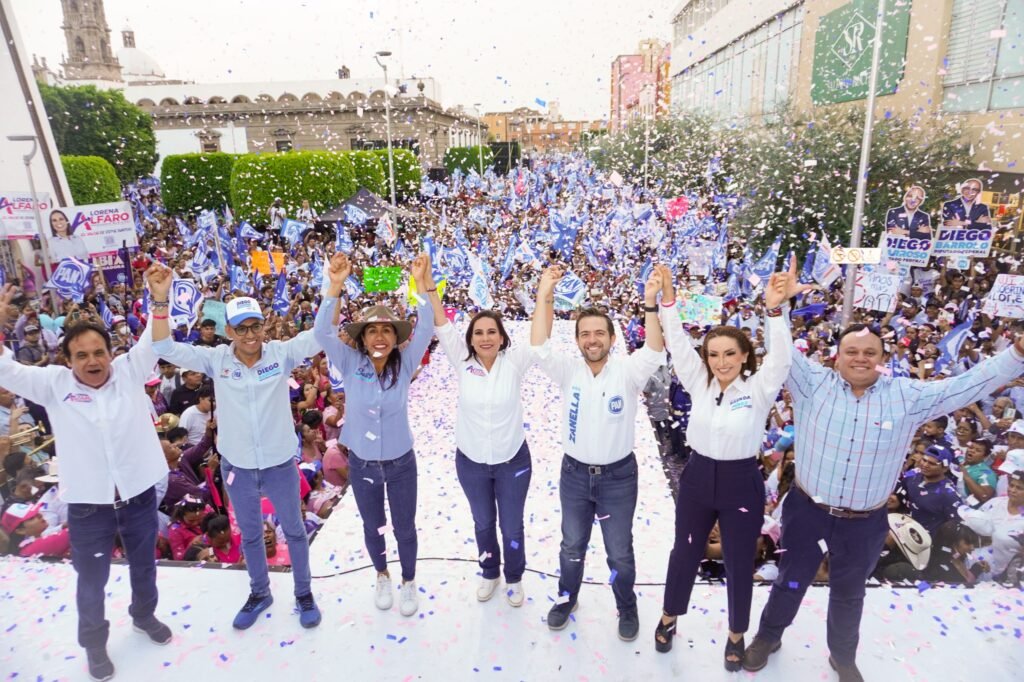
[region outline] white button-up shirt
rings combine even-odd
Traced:
[[[161,358],[186,369],[202,372],[213,379],[217,405],[215,415],[218,433],[217,448],[232,466],[248,469],[263,469],[282,464],[297,454],[299,444],[291,414],[288,383],[292,370],[305,359],[321,351],[311,329],[287,341],[264,342],[261,359],[250,369],[235,356],[233,343],[212,348],[187,345],[168,338],[154,344],[154,348]]]
[[[563,400],[562,440],[564,453],[587,465],[607,465],[621,460],[632,452],[635,438],[635,423],[639,394],[650,377],[665,360],[665,353],[654,351],[645,346],[625,358],[611,353],[603,369],[595,376],[581,355],[574,357],[553,352],[549,341],[542,346],[531,346],[540,367],[562,388]]]
[[[513,458],[525,440],[521,399],[521,381],[534,359],[528,346],[518,345],[500,352],[489,371],[476,359],[464,360],[468,352],[464,340],[452,323],[435,328],[435,333],[446,356],[456,372],[459,388],[456,442],[458,449],[474,462],[491,465],[508,461]]]
[[[68,503],[113,504],[116,490],[124,500],[133,497],[147,490],[167,474],[167,466],[149,410],[150,401],[144,390],[144,384],[154,371],[157,359],[152,347],[151,333],[148,328],[129,352],[113,360],[108,381],[98,389],[81,384],[69,368],[57,366],[35,367],[18,364],[8,348],[0,356],[0,385],[44,407],[50,419],[60,463],[59,483],[63,500]]]
[[[749,377],[738,376],[723,392],[716,377],[708,384],[706,367],[697,350],[693,348],[674,307],[662,307],[660,315],[662,327],[677,378],[692,398],[692,408],[686,434],[688,444],[701,455],[718,460],[736,460],[757,456],[764,436],[767,417],[791,367],[791,336],[785,320],[782,316],[767,319],[767,354],[758,371]]]

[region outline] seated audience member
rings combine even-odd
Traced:
[[[213,388],[209,386],[202,386],[196,393],[198,402],[184,410],[181,414],[178,425],[186,430],[188,434],[186,440],[189,445],[194,445],[202,439],[208,422],[212,419],[215,406],[215,401]]]
[[[923,578],[928,581],[955,584],[975,585],[980,577],[990,571],[990,567],[986,561],[971,561],[971,555],[980,546],[980,539],[977,533],[966,525],[956,522],[948,522],[939,527],[934,535],[930,560],[924,572]]]
[[[348,449],[336,440],[326,442],[327,448],[324,454],[322,462],[324,477],[327,482],[343,490],[347,487],[349,478],[349,470]]]
[[[976,510],[965,507],[960,509],[960,515],[963,519],[963,523],[983,537],[991,540],[990,546],[978,548],[972,557],[977,561],[986,560],[990,569],[984,577],[998,580],[1002,579],[1008,563],[1021,553],[1022,541],[1024,534],[1024,470],[1017,470],[1008,477],[1008,494],[1004,497],[995,497]]]
[[[322,415],[317,409],[305,411],[301,419],[301,423],[295,428],[300,440],[300,449],[302,462],[319,462],[327,448],[320,430],[322,422]]]
[[[174,507],[171,516],[171,522],[168,532],[168,538],[171,546],[172,558],[178,561],[185,560],[185,553],[189,546],[202,539],[203,532],[201,526],[201,522],[205,515],[207,510],[206,502],[200,498],[185,495]]]
[[[160,506],[164,512],[170,514],[180,500],[188,496],[200,499],[211,506],[215,506],[215,500],[205,475],[204,466],[216,470],[219,466],[219,457],[211,451],[216,425],[215,420],[210,420],[205,428],[203,437],[194,445],[184,450],[180,449],[185,442],[186,432],[182,427],[176,427],[167,431],[161,441],[169,471],[166,491]]]
[[[947,473],[954,456],[950,448],[940,445],[933,445],[927,448],[916,469],[906,472],[896,490],[896,494],[912,517],[932,534],[942,523],[956,518],[957,508],[963,503]]]
[[[16,502],[7,508],[0,519],[0,526],[9,537],[8,553],[23,557],[40,556],[62,558],[70,554],[70,538],[68,529],[63,527],[50,528],[40,513],[40,504],[30,505]]]
[[[992,450],[992,443],[985,438],[976,439],[969,443],[964,454],[960,475],[958,479],[958,493],[970,506],[975,507],[979,506],[993,497],[995,493],[997,478],[995,473],[988,463]]]
[[[201,523],[204,536],[204,541],[212,550],[216,561],[235,564],[244,563],[241,551],[241,535],[231,527],[228,516],[220,514],[208,514]]]

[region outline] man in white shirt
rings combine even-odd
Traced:
[[[286,212],[282,205],[282,200],[279,198],[275,198],[273,204],[269,209],[269,228],[270,230],[279,232],[286,217]]]
[[[563,415],[562,436],[564,453],[559,489],[562,512],[562,540],[560,552],[559,596],[546,619],[551,630],[563,630],[576,606],[584,570],[583,565],[595,518],[600,523],[611,573],[610,581],[619,613],[618,636],[626,642],[636,639],[639,627],[634,586],[636,572],[632,538],[632,526],[638,494],[638,469],[633,449],[638,396],[650,377],[666,361],[656,299],[661,287],[661,274],[655,268],[645,288],[645,311],[646,345],[626,358],[608,355],[616,339],[612,319],[595,309],[582,309],[576,321],[576,340],[582,357],[554,354],[548,342],[553,321],[554,288],[563,275],[559,267],[550,267],[542,273],[532,325],[531,343],[541,368],[563,389]]]
[[[94,681],[111,679],[115,669],[105,650],[110,628],[104,617],[105,590],[115,536],[121,536],[129,566],[132,594],[129,610],[135,629],[148,635],[153,642],[166,645],[172,638],[171,630],[154,616],[157,600],[155,550],[158,530],[156,484],[167,476],[167,467],[149,412],[149,401],[142,387],[157,363],[148,327],[129,353],[113,359],[110,335],[102,325],[85,321],[69,326],[61,343],[71,368],[60,366],[35,367],[18,364],[9,350],[0,346],[0,385],[44,407],[50,416],[61,462],[60,483],[63,499],[67,504],[72,563],[77,573],[78,643],[86,649],[89,671]],[[7,309],[14,294],[9,284],[0,291],[0,329],[4,326]]]
[[[206,386],[202,386],[197,393],[198,403],[185,409],[180,418],[178,425],[188,431],[186,441],[190,446],[198,443],[204,436],[208,422],[212,416],[215,403],[213,388]]]

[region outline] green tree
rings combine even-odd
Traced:
[[[371,151],[355,151],[348,153],[353,161],[358,185],[364,187],[375,194],[384,198],[388,198],[388,180],[386,167],[382,164],[379,156]]]
[[[743,163],[733,162],[735,180],[742,206],[732,223],[734,230],[759,246],[783,230],[785,247],[804,251],[810,233],[827,233],[832,243],[848,243],[853,217],[864,117],[863,108],[843,108],[804,113],[786,112],[773,121],[744,130]],[[887,209],[900,204],[907,187],[916,183],[928,191],[928,209],[937,210],[945,194],[970,166],[970,149],[958,120],[951,118],[903,118],[891,116],[876,121],[867,176],[863,245],[876,246]]]
[[[399,200],[418,193],[422,181],[422,168],[416,155],[408,149],[393,149],[393,160],[396,196]],[[386,177],[388,172],[388,153],[386,149],[372,151],[379,157]]]
[[[307,199],[318,215],[332,209],[356,192],[357,186],[353,161],[349,154],[337,152],[301,151],[297,152],[240,155],[233,165],[230,184],[232,204],[237,219],[250,221],[254,224],[265,225],[268,221],[268,210],[274,199],[280,197],[288,214],[294,216],[300,208],[303,199]]]
[[[479,173],[482,164],[484,172],[494,164],[494,154],[488,146],[466,146],[464,147],[450,147],[446,150],[443,162],[446,169],[449,173],[453,173],[457,167],[465,174],[475,170]]]
[[[107,160],[114,168],[122,184],[127,184],[152,173],[157,159],[156,144],[151,117],[140,108],[127,101],[121,92],[110,90],[101,91],[94,86],[54,87],[40,83],[39,88],[47,115],[50,121],[58,150],[63,155],[98,156]]]
[[[194,212],[204,209],[220,209],[226,204],[231,205],[230,182],[233,165],[239,155],[220,152],[214,153],[199,153],[167,156],[162,160],[161,169],[162,199],[167,210],[172,213],[183,213]]]
[[[62,155],[60,158],[72,197],[74,205],[85,205],[121,201],[121,185],[114,169],[108,161],[96,156],[70,156]]]

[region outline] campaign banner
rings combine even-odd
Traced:
[[[934,240],[928,239],[917,239],[886,232],[883,237],[881,246],[883,254],[883,259],[902,265],[913,267],[927,267],[931,256]]]
[[[38,238],[39,232],[31,194],[27,192],[0,192],[0,237],[7,239],[25,239]],[[39,211],[42,219],[52,207],[48,193],[37,194]]]
[[[677,300],[677,312],[682,322],[694,324],[701,326],[713,326],[721,324],[722,306],[723,297],[700,294],[684,290],[677,290],[676,294]]]
[[[990,251],[993,234],[993,229],[986,227],[982,229],[958,227],[939,227],[932,251],[932,256],[987,257]]]
[[[853,305],[860,308],[884,312],[892,312],[895,308],[898,298],[898,293],[902,277],[897,273],[890,273],[875,269],[869,272],[862,269],[855,276],[855,284]]]
[[[69,257],[83,259],[116,252],[125,244],[130,248],[138,246],[134,215],[130,202],[111,203],[55,208],[48,213],[43,229],[52,261],[56,262]]]
[[[982,312],[994,317],[1004,317],[1016,319],[1024,319],[1024,275],[999,274],[983,305]]]
[[[92,258],[91,262],[94,267],[103,274],[105,282],[109,285],[118,283],[127,284],[127,278],[125,265],[120,252],[115,251],[110,253],[99,255]]]

